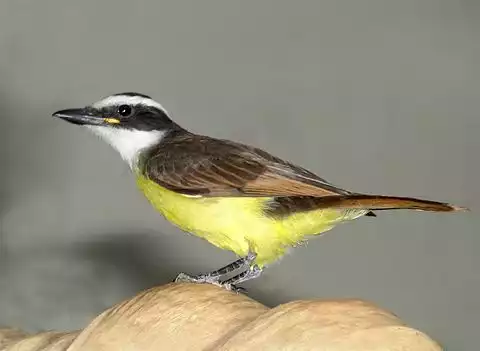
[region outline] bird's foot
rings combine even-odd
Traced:
[[[174,281],[175,282],[201,283],[220,284],[219,281],[219,277],[217,276],[212,276],[208,274],[202,274],[194,276],[191,276],[187,274],[182,272],[182,273],[178,274]]]
[[[224,285],[230,285],[234,286],[249,280],[254,279],[260,276],[263,271],[263,269],[256,265],[250,267],[245,271],[221,283]]]
[[[237,286],[233,284],[227,282],[223,283],[219,281],[219,277],[214,277],[207,274],[203,274],[195,276],[191,276],[185,273],[179,273],[173,282],[179,283],[183,283],[206,284],[210,284],[218,286],[230,291],[237,293],[246,293],[246,289]]]
[[[235,285],[228,283],[220,283],[221,286],[225,289],[232,292],[239,294],[247,294],[248,292],[245,288],[239,287]]]
[[[237,293],[246,293],[245,289],[236,286],[237,284],[256,277],[261,274],[261,269],[257,266],[250,267],[250,265],[256,257],[255,253],[250,253],[245,257],[241,258],[217,270],[206,274],[202,274],[191,276],[185,273],[179,273],[173,282],[202,283],[212,284]],[[239,269],[243,269],[247,266],[247,270],[227,280],[222,281],[221,279],[226,275]]]

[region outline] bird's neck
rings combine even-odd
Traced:
[[[129,166],[133,171],[136,168],[141,154],[144,151],[158,145],[169,132],[170,131],[156,130],[148,131],[134,130],[96,126],[91,126],[88,128],[118,151],[122,158]]]

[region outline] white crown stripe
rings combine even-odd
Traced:
[[[159,103],[152,99],[139,96],[117,95],[113,95],[115,96],[110,96],[103,99],[91,105],[93,108],[98,109],[114,106],[118,106],[123,104],[132,105],[142,105],[149,106],[157,108],[161,110],[166,114],[168,114],[164,107]]]

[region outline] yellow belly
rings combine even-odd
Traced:
[[[247,197],[207,198],[181,195],[164,188],[142,176],[137,176],[137,184],[154,207],[158,211],[168,220],[182,230],[203,238],[219,248],[232,251],[240,256],[245,256],[251,251],[257,254],[255,262],[261,267],[276,260],[284,254],[286,249],[304,240],[307,236],[321,234],[342,221],[353,219],[351,215],[347,219],[345,211],[333,209],[326,209],[293,214],[280,219],[268,217],[263,214],[264,204],[271,198]]]

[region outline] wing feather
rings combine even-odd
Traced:
[[[308,170],[280,159],[260,149],[229,141],[187,133],[164,139],[160,145],[147,153],[142,171],[148,178],[169,189],[189,195],[216,196],[271,196],[275,197],[288,196],[313,196],[317,197],[349,194],[349,192],[333,185]]]

